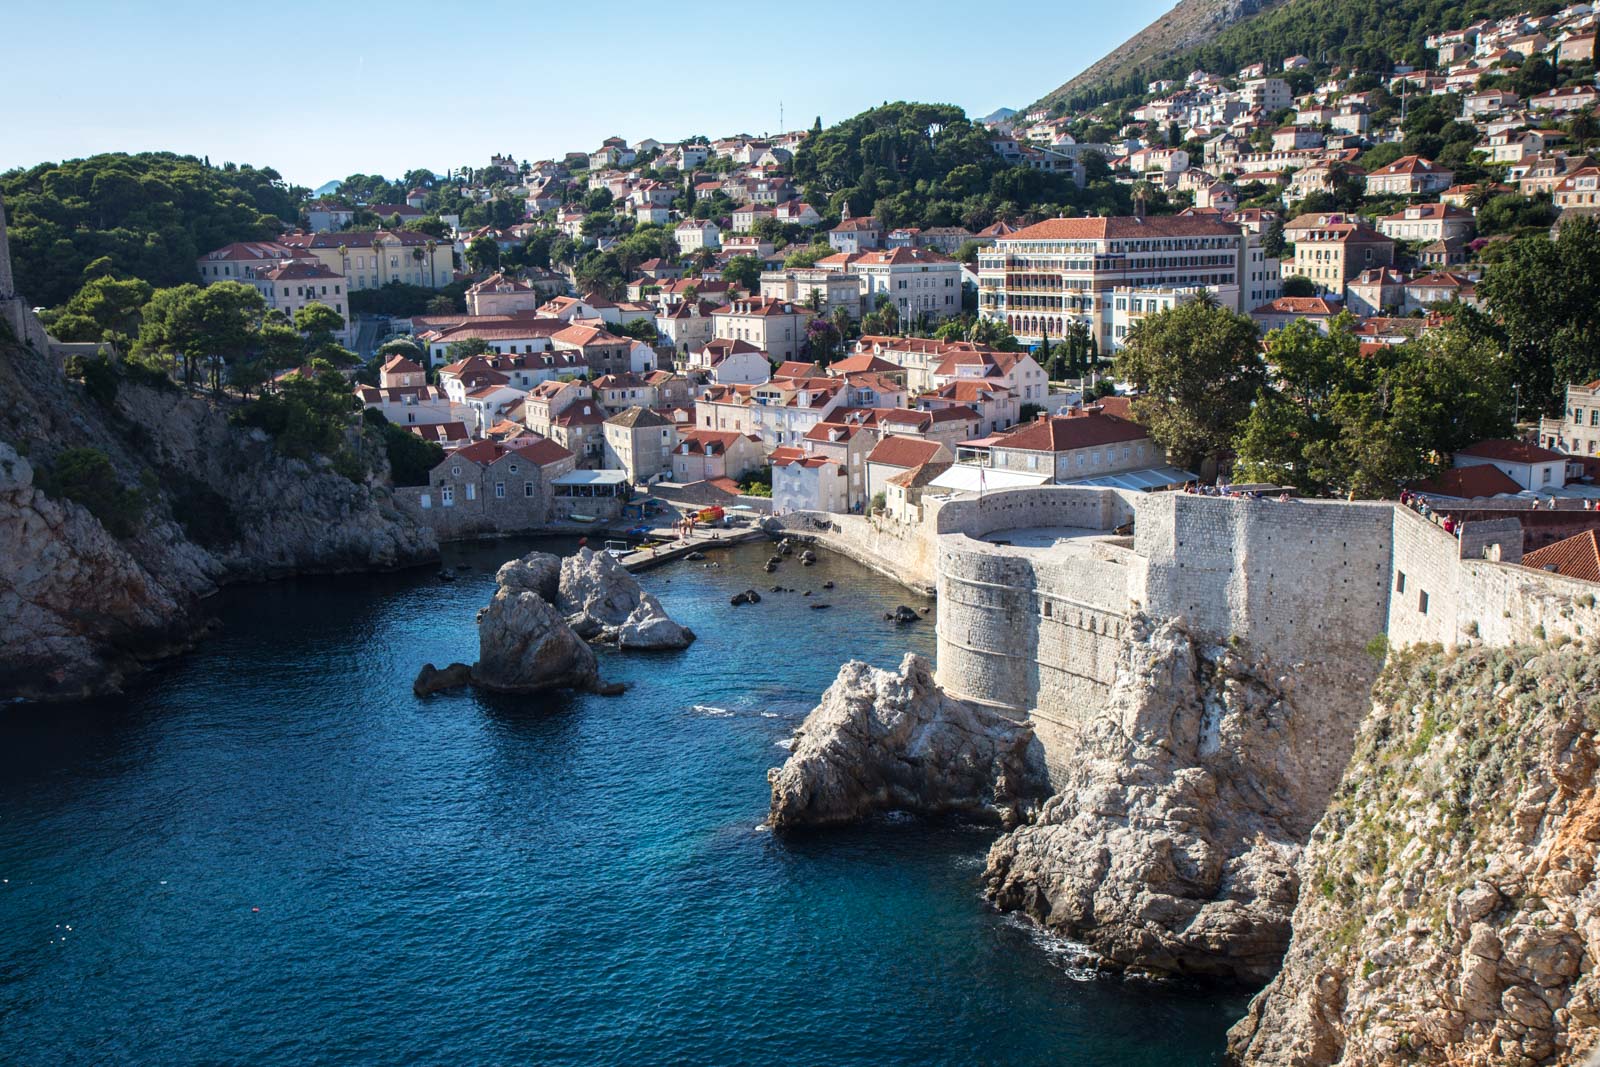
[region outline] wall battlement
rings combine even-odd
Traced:
[[[1180,619],[1200,640],[1241,643],[1283,668],[1283,683],[1303,707],[1317,706],[1332,724],[1359,720],[1380,663],[1370,651],[1380,636],[1395,647],[1424,642],[1505,644],[1547,636],[1600,633],[1595,586],[1499,562],[1521,559],[1520,527],[1501,521],[1468,527],[1460,541],[1407,509],[1381,502],[1251,500],[1066,487],[1039,487],[935,503],[924,520],[923,534],[937,543],[939,681],[954,695],[1034,722],[1055,772],[1077,729],[1104,704],[1134,615]],[[994,544],[1007,531],[1054,528],[1063,536],[1053,548]],[[1332,751],[1324,772],[1336,781],[1344,762]],[[1131,520],[1135,524],[1131,546],[1111,533]]]

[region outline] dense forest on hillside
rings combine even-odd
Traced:
[[[802,145],[794,160],[795,177],[806,187],[806,199],[826,216],[841,214],[846,206],[857,216],[873,214],[886,226],[963,226],[976,231],[1001,218],[1045,217],[1067,212],[1079,214],[1124,213],[1132,209],[1127,188],[1105,180],[1106,167],[1091,165],[1089,187],[1078,191],[1070,177],[1008,164],[992,150],[989,131],[954,106],[899,102],[876,107],[814,134]]]
[[[157,287],[196,281],[195,261],[203,253],[234,241],[270,239],[295,220],[302,191],[290,187],[275,170],[229,163],[218,167],[195,157],[164,153],[112,153],[0,173],[0,189],[5,199],[14,269],[19,290],[36,305],[62,305],[82,286],[91,263],[96,276],[113,273],[142,279]]]
[[[1109,101],[1144,96],[1148,82],[1159,79],[1181,79],[1197,68],[1227,76],[1258,60],[1273,68],[1292,55],[1304,54],[1320,67],[1351,66],[1364,70],[1387,70],[1393,63],[1410,63],[1423,68],[1432,67],[1434,56],[1425,47],[1425,38],[1432,33],[1462,27],[1482,18],[1499,18],[1525,11],[1541,15],[1563,6],[1553,0],[1294,0],[1230,26],[1208,43],[1186,51],[1162,63],[1137,70],[1119,79],[1088,86],[1050,100],[1054,111],[1067,114]]]

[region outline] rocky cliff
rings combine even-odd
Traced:
[[[924,658],[908,653],[898,672],[880,670],[858,661],[848,662],[799,730],[794,750],[783,766],[768,772],[772,792],[769,822],[777,829],[851,822],[874,813],[900,809],[922,814],[963,813],[1013,823],[1047,791],[1045,768],[1030,726],[947,696],[934,681],[930,664]]]
[[[0,339],[0,648],[0,698],[63,699],[116,690],[143,661],[171,653],[192,640],[202,620],[196,603],[224,583],[297,573],[395,567],[436,557],[435,539],[389,505],[381,446],[359,435],[350,442],[373,475],[357,483],[325,466],[283,458],[264,434],[230,427],[225,412],[206,401],[124,380],[111,398],[91,399],[79,384],[64,379],[52,362],[30,350]],[[82,504],[43,492],[40,475],[62,452],[91,447],[108,457],[122,486],[138,492],[145,505],[135,529],[114,535]]]
[[[1579,644],[1444,652],[1421,650],[1397,655],[1378,684],[1344,780],[1311,836],[1299,869],[1305,888],[1293,917],[1293,939],[1281,970],[1229,1037],[1235,1061],[1262,1067],[1374,1064],[1404,1062],[1497,1065],[1576,1064],[1600,1042],[1600,887],[1593,868],[1600,837],[1600,756],[1594,734],[1600,723],[1600,650],[1592,639]]]
[[[1030,824],[1016,829],[992,846],[985,878],[987,897],[1000,908],[1023,911],[1047,927],[1082,942],[1112,965],[1145,972],[1200,975],[1260,984],[1272,976],[1289,941],[1289,922],[1298,886],[1295,864],[1303,841],[1327,799],[1314,788],[1311,764],[1323,758],[1304,712],[1297,710],[1273,666],[1236,648],[1196,641],[1178,623],[1136,619],[1122,650],[1108,702],[1086,725],[1069,763],[1069,778]]]

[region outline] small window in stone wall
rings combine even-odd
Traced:
[[[1406,576],[1404,572],[1397,572],[1395,590],[1398,593],[1404,593],[1406,588]]]
[[[1419,613],[1427,614],[1429,607],[1429,594],[1425,591],[1419,591],[1418,606]]]
[[[1051,602],[1045,601],[1043,604],[1043,617],[1048,619],[1053,617],[1053,606]]]

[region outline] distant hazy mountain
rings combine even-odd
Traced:
[[[1008,119],[1018,114],[1017,109],[1002,107],[976,121],[985,124]]]
[[[326,183],[314,190],[313,195],[319,197],[333,195],[337,193],[342,183],[342,180],[334,180]]]

